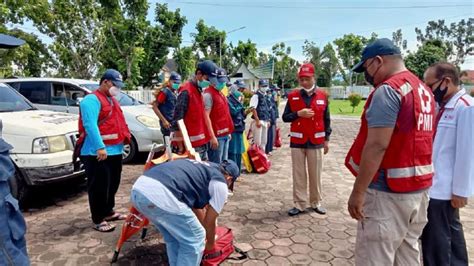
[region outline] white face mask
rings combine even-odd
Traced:
[[[314,85],[309,89],[307,89],[303,87],[304,90],[308,93],[312,93],[314,91],[315,87],[315,85]]]
[[[111,96],[115,96],[114,97],[119,95],[120,93],[120,89],[115,86],[111,86],[113,87],[109,88],[109,93]]]

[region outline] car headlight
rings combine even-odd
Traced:
[[[136,117],[136,118],[140,123],[147,127],[152,128],[160,128],[159,120],[157,118],[144,115],[140,115]]]
[[[68,149],[67,141],[65,136],[54,136],[50,137],[46,137],[38,138],[33,141],[33,153],[52,153],[64,151]]]

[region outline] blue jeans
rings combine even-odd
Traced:
[[[209,148],[208,153],[209,161],[216,163],[220,163],[225,160],[228,160],[228,153],[230,140],[229,136],[226,136],[222,137],[218,137],[217,139],[219,144],[218,145],[218,149],[214,150],[211,148]]]
[[[196,266],[200,265],[205,245],[205,231],[190,207],[182,208],[179,213],[172,213],[158,207],[152,202],[138,191],[132,190],[131,196],[131,200],[134,206],[153,223],[162,234],[166,244],[169,265],[174,266]]]

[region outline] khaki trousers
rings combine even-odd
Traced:
[[[355,252],[355,264],[358,266],[401,265],[399,266],[411,265],[420,265],[420,252],[418,240],[427,221],[428,194],[426,190],[421,192],[413,193],[392,193],[384,192],[372,189],[368,189],[365,196],[365,200],[363,208],[365,218],[358,223]]]
[[[313,149],[291,148],[291,149],[293,184],[293,198],[295,207],[301,210],[304,210],[308,207],[316,208],[321,203],[322,199],[322,192],[321,194],[322,185],[321,178],[323,149]],[[308,205],[307,189],[309,182],[309,203]]]

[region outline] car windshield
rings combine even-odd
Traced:
[[[122,107],[123,106],[131,106],[138,105],[142,104],[142,103],[134,98],[123,92],[122,92],[117,96],[115,97]],[[98,89],[99,88],[99,84],[97,83],[92,83],[88,84],[81,84],[80,86],[90,90],[90,91],[94,91]]]
[[[9,86],[5,84],[0,83],[0,112],[14,112],[32,110],[36,110],[36,108],[15,90]]]

